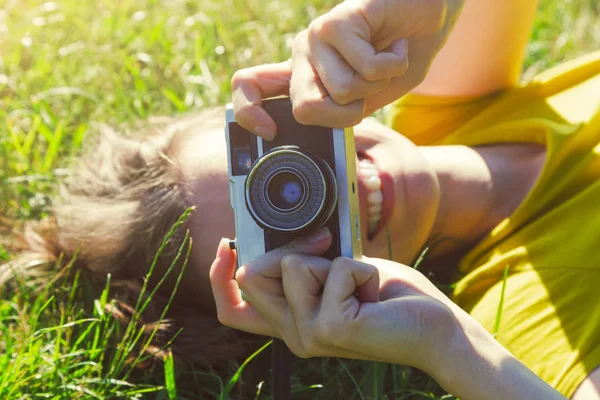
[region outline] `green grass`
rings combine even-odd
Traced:
[[[287,59],[291,38],[311,20],[336,3],[329,0],[304,1],[298,0],[143,0],[97,1],[63,0],[55,2],[28,0],[0,0],[0,215],[20,222],[48,216],[57,185],[66,175],[86,136],[92,134],[95,122],[128,127],[153,115],[172,115],[229,101],[231,73],[242,67]],[[201,393],[207,398],[226,398],[257,362],[251,359],[241,370],[236,363],[225,373],[204,369],[182,372],[168,355],[164,364],[153,365],[148,373],[141,373],[130,363],[124,362],[129,350],[145,346],[150,338],[133,325],[122,327],[106,314],[108,286],[95,288],[84,271],[65,272],[43,287],[21,280],[9,288],[0,288],[0,398],[195,398]],[[435,383],[417,371],[399,366],[341,360],[314,360],[297,364],[293,385],[297,398],[392,399],[423,398],[452,398],[440,392]],[[525,79],[552,65],[598,47],[600,40],[600,7],[595,0],[542,0],[526,56]],[[12,257],[0,242],[0,264]],[[263,389],[257,388],[255,398],[268,398]],[[11,231],[0,226],[0,236],[8,237]],[[146,305],[144,296],[139,299],[138,310]],[[180,248],[181,257],[186,257],[187,248]]]

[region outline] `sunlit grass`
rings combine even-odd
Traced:
[[[298,0],[126,0],[80,1],[0,0],[0,216],[19,221],[41,218],[49,213],[57,182],[69,174],[69,167],[97,122],[129,128],[153,115],[173,115],[229,101],[231,73],[242,67],[287,59],[291,40],[310,20],[337,3],[331,0],[304,1]],[[211,398],[224,397],[238,381],[239,375],[219,376],[209,369],[182,375],[170,358],[156,371],[141,375],[123,361],[123,350],[146,343],[134,326],[121,327],[104,312],[108,289],[91,287],[87,275],[79,270],[40,288],[20,280],[9,289],[0,287],[0,399],[40,397],[45,398],[193,398],[195,393],[211,393]],[[399,366],[341,360],[318,360],[297,363],[293,386],[297,398],[392,399],[419,398],[441,398],[435,383],[419,372]],[[600,6],[595,0],[543,0],[527,51],[524,79],[565,59],[600,48]],[[9,237],[13,228],[0,220],[0,264],[12,256],[2,246],[2,237]],[[259,388],[255,397],[268,398]],[[114,344],[119,336],[126,342]],[[244,373],[254,366],[250,361]]]

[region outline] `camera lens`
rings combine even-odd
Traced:
[[[250,213],[259,226],[269,230],[292,233],[296,233],[323,225],[330,217],[337,202],[337,185],[333,171],[326,162],[295,146],[280,146],[271,150],[256,161],[247,175],[245,188],[246,204]]]
[[[293,209],[299,205],[303,199],[305,192],[304,186],[299,176],[291,172],[281,172],[275,174],[271,179],[267,186],[268,199],[275,207],[285,211]]]

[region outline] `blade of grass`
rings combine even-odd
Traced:
[[[173,353],[169,351],[164,363],[164,368],[165,382],[168,393],[169,399],[172,400],[177,399],[177,394],[175,374],[175,369],[173,357]]]
[[[52,135],[45,154],[41,173],[46,173],[50,171],[50,170],[54,164],[62,142],[63,138],[64,122],[60,121],[57,126],[56,130],[54,131]]]
[[[496,337],[498,333],[500,327],[501,319],[502,314],[504,305],[505,292],[507,281],[508,274],[509,270],[509,266],[506,266],[503,273],[503,282],[501,290],[500,298],[497,311],[496,316],[493,333],[493,337]]]
[[[228,398],[230,393],[233,388],[237,383],[242,373],[248,364],[259,354],[272,344],[272,341],[269,341],[262,346],[245,360],[240,366],[235,373],[229,380],[226,385],[219,397],[219,400],[224,400]]]
[[[354,385],[361,400],[366,400],[364,395],[359,384],[358,383],[355,378],[346,365],[341,359],[337,359],[337,360],[341,366],[344,371],[350,379]]]

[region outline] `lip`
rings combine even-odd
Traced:
[[[381,217],[378,225],[373,234],[372,234],[367,237],[368,241],[371,241],[380,234],[390,221],[394,207],[395,201],[394,179],[391,174],[381,168],[375,159],[365,152],[359,151],[357,154],[358,160],[367,159],[374,164],[378,172],[382,187],[381,190],[383,196]],[[368,214],[368,202],[367,197],[369,192],[362,176],[357,172],[357,178],[359,189],[359,199],[361,204],[361,208],[365,207]]]

